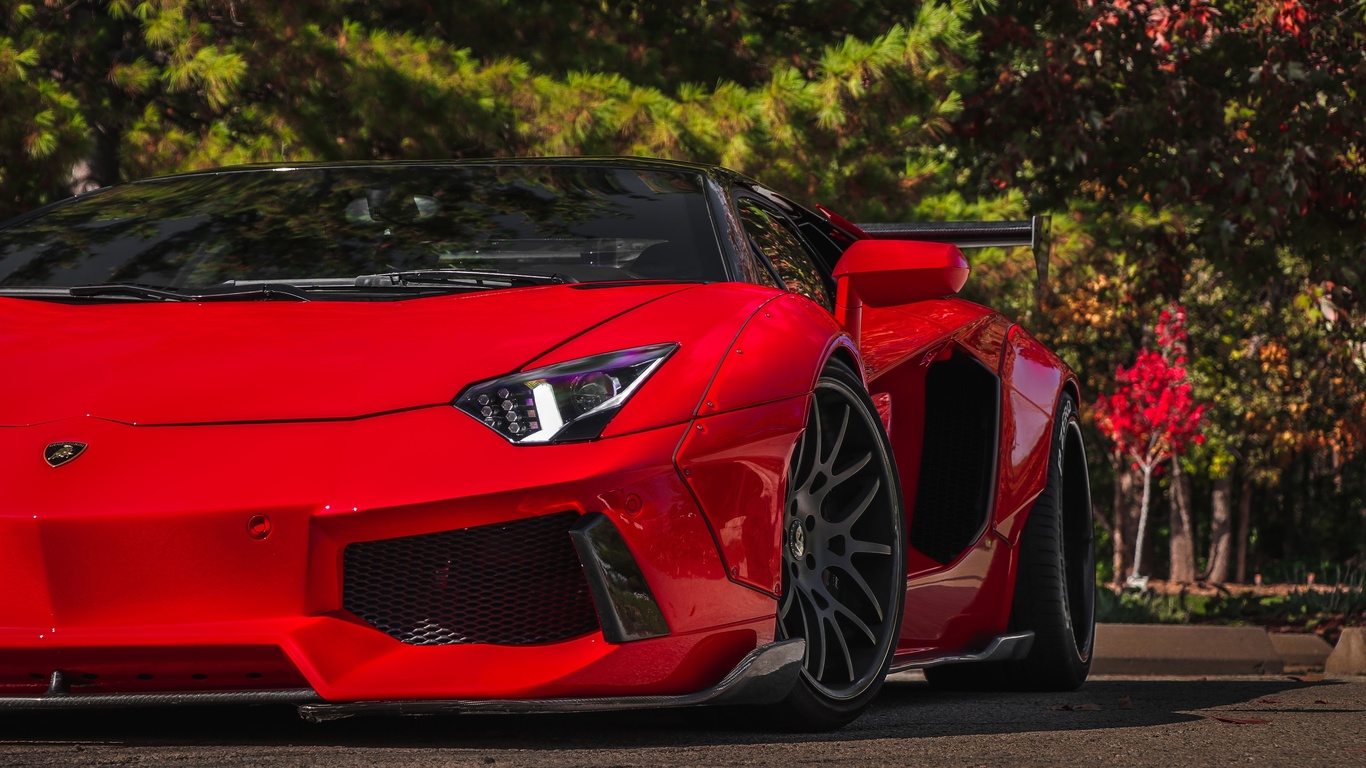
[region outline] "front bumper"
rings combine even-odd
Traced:
[[[52,672],[62,671],[71,696],[310,690],[328,702],[516,699],[686,695],[714,685],[756,647],[772,641],[774,599],[728,580],[715,539],[671,461],[688,425],[679,425],[583,444],[527,447],[510,445],[455,409],[441,405],[351,421],[220,425],[135,426],[84,417],[0,430],[0,585],[0,696],[27,698],[46,692]],[[417,646],[400,642],[343,609],[343,554],[347,545],[500,523],[567,511],[602,514],[621,533],[668,624],[668,635],[617,644],[595,631],[559,642],[514,646],[479,644]],[[76,440],[90,445],[81,457],[53,469],[42,460],[45,445]]]

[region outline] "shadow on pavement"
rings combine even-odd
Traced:
[[[397,717],[356,718],[313,725],[300,720],[292,707],[199,707],[42,713],[12,712],[0,715],[0,745],[145,745],[340,746],[370,748],[426,747],[431,748],[550,750],[820,742],[1141,727],[1201,719],[1193,710],[1239,708],[1295,690],[1337,687],[1334,681],[1306,682],[1275,678],[1263,680],[1105,680],[1089,682],[1081,691],[1049,694],[943,693],[915,681],[890,681],[873,707],[851,726],[826,734],[775,734],[746,730],[744,715],[735,712],[724,729],[676,711],[525,716]]]

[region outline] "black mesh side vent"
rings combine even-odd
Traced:
[[[992,501],[996,471],[1000,395],[999,378],[968,353],[961,350],[950,359],[933,364],[927,374],[924,441],[915,508],[909,536],[912,547],[943,564],[949,564],[975,541],[986,525]]]
[[[485,644],[524,645],[559,641],[583,635],[599,627],[589,588],[568,530],[580,517],[573,511],[498,524],[394,539],[349,544],[345,550],[343,607],[397,640],[414,645]]]

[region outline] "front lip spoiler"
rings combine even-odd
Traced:
[[[58,685],[47,695],[19,697],[0,697],[0,711],[35,710],[60,710],[198,705],[297,704],[300,716],[313,723],[371,714],[411,715],[488,713],[493,714],[607,711],[717,705],[776,703],[786,697],[798,680],[805,652],[805,640],[798,638],[777,642],[753,650],[715,686],[692,694],[664,696],[630,696],[587,698],[476,700],[442,700],[326,702],[312,689],[128,694],[73,694],[60,691]]]
[[[57,710],[198,705],[297,704],[322,700],[318,694],[310,689],[288,690],[226,691],[131,694],[86,694],[52,693],[40,696],[22,697],[0,697],[0,711],[27,710]]]
[[[310,702],[299,705],[299,714],[303,719],[316,723],[361,715],[510,714],[618,711],[701,706],[776,703],[786,697],[797,683],[805,653],[805,639],[797,638],[777,642],[757,648],[740,661],[735,668],[713,687],[695,693],[679,695],[539,699],[373,701],[351,702]]]

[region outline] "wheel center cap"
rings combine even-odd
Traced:
[[[790,525],[788,533],[788,544],[789,550],[794,560],[801,560],[805,557],[806,551],[806,532],[800,520],[796,520]]]

